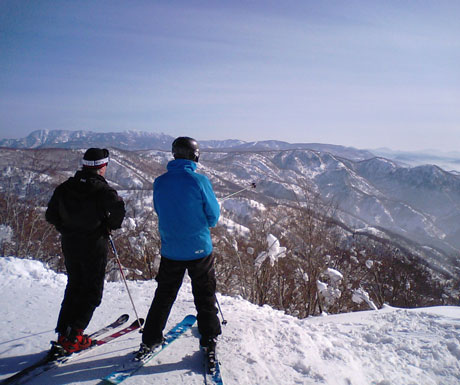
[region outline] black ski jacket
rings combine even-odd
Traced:
[[[77,233],[82,234],[107,235],[110,230],[120,228],[125,214],[125,209],[123,200],[118,195],[115,189],[111,188],[103,177],[99,175],[93,170],[86,170],[84,169],[76,172],[75,176],[70,178],[56,188],[50,201],[45,216],[47,221],[55,226],[58,231],[64,235]]]

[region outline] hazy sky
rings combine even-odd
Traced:
[[[460,1],[424,0],[363,0],[359,1],[297,0],[135,1],[84,1],[0,0],[0,138],[20,138],[37,129],[89,130],[99,132],[133,130],[192,136],[198,139],[284,140],[290,142],[316,142],[371,148],[460,150]]]

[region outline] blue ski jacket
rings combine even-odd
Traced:
[[[161,253],[164,257],[174,260],[193,260],[207,257],[212,251],[212,242],[209,228],[217,224],[220,213],[220,208],[209,180],[206,176],[195,172],[197,165],[194,161],[183,159],[176,159],[168,163],[167,172],[155,179],[153,187],[154,208],[158,215],[161,241]]]

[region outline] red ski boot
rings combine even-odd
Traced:
[[[82,350],[89,348],[92,344],[92,340],[88,336],[83,334],[83,329],[78,329],[72,331],[68,337],[63,335],[59,335],[57,343],[62,346],[69,354]]]

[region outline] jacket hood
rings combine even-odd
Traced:
[[[176,159],[171,161],[170,161],[167,166],[167,170],[169,171],[180,170],[189,169],[190,171],[194,171],[197,169],[197,165],[195,161],[184,159]]]
[[[68,183],[64,185],[66,189],[70,194],[80,196],[88,196],[93,194],[97,191],[103,189],[107,183],[104,177],[103,177],[92,170],[87,170],[83,169],[76,172],[74,176],[68,179]]]

